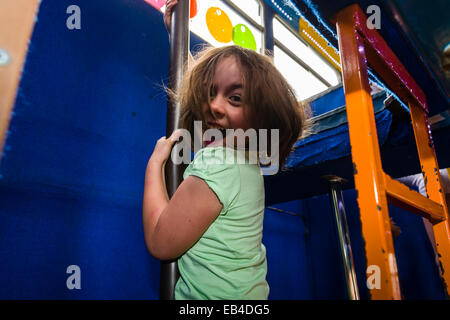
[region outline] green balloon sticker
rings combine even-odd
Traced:
[[[253,34],[249,28],[243,24],[238,24],[233,28],[232,35],[232,40],[236,45],[256,51],[256,42]]]

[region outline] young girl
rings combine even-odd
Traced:
[[[143,222],[146,245],[152,256],[162,260],[178,259],[180,276],[175,288],[175,299],[268,299],[269,287],[266,279],[267,267],[265,247],[262,243],[262,234],[264,207],[264,185],[259,164],[240,164],[235,161],[224,161],[225,157],[236,157],[235,150],[225,146],[227,137],[211,142],[203,141],[202,149],[196,153],[193,160],[184,172],[184,180],[169,201],[164,180],[164,166],[180,133],[176,131],[169,138],[163,137],[159,139],[151,156],[146,171],[143,204]],[[236,46],[220,48],[210,48],[200,52],[187,71],[180,90],[175,94],[182,107],[180,127],[188,130],[194,136],[194,121],[202,121],[203,130],[212,128],[225,129],[279,129],[279,158],[281,167],[302,132],[304,124],[303,110],[299,105],[291,88],[274,66],[270,58]]]

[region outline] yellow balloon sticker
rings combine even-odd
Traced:
[[[232,40],[233,27],[231,21],[226,13],[221,9],[216,7],[212,7],[207,10],[206,17],[206,23],[209,31],[214,38],[219,42],[226,43]]]

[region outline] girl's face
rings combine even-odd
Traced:
[[[213,80],[213,86],[211,90],[211,102],[209,106],[207,102],[203,106],[203,111],[206,121],[207,128],[230,129],[243,129],[245,132],[248,128],[248,122],[244,117],[242,101],[243,89],[243,83],[241,69],[234,56],[230,56],[225,58],[218,63]]]

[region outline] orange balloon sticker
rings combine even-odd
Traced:
[[[232,40],[233,27],[231,21],[226,13],[221,9],[216,7],[212,7],[207,10],[206,17],[206,23],[209,31],[214,38],[219,42],[226,43]]]

